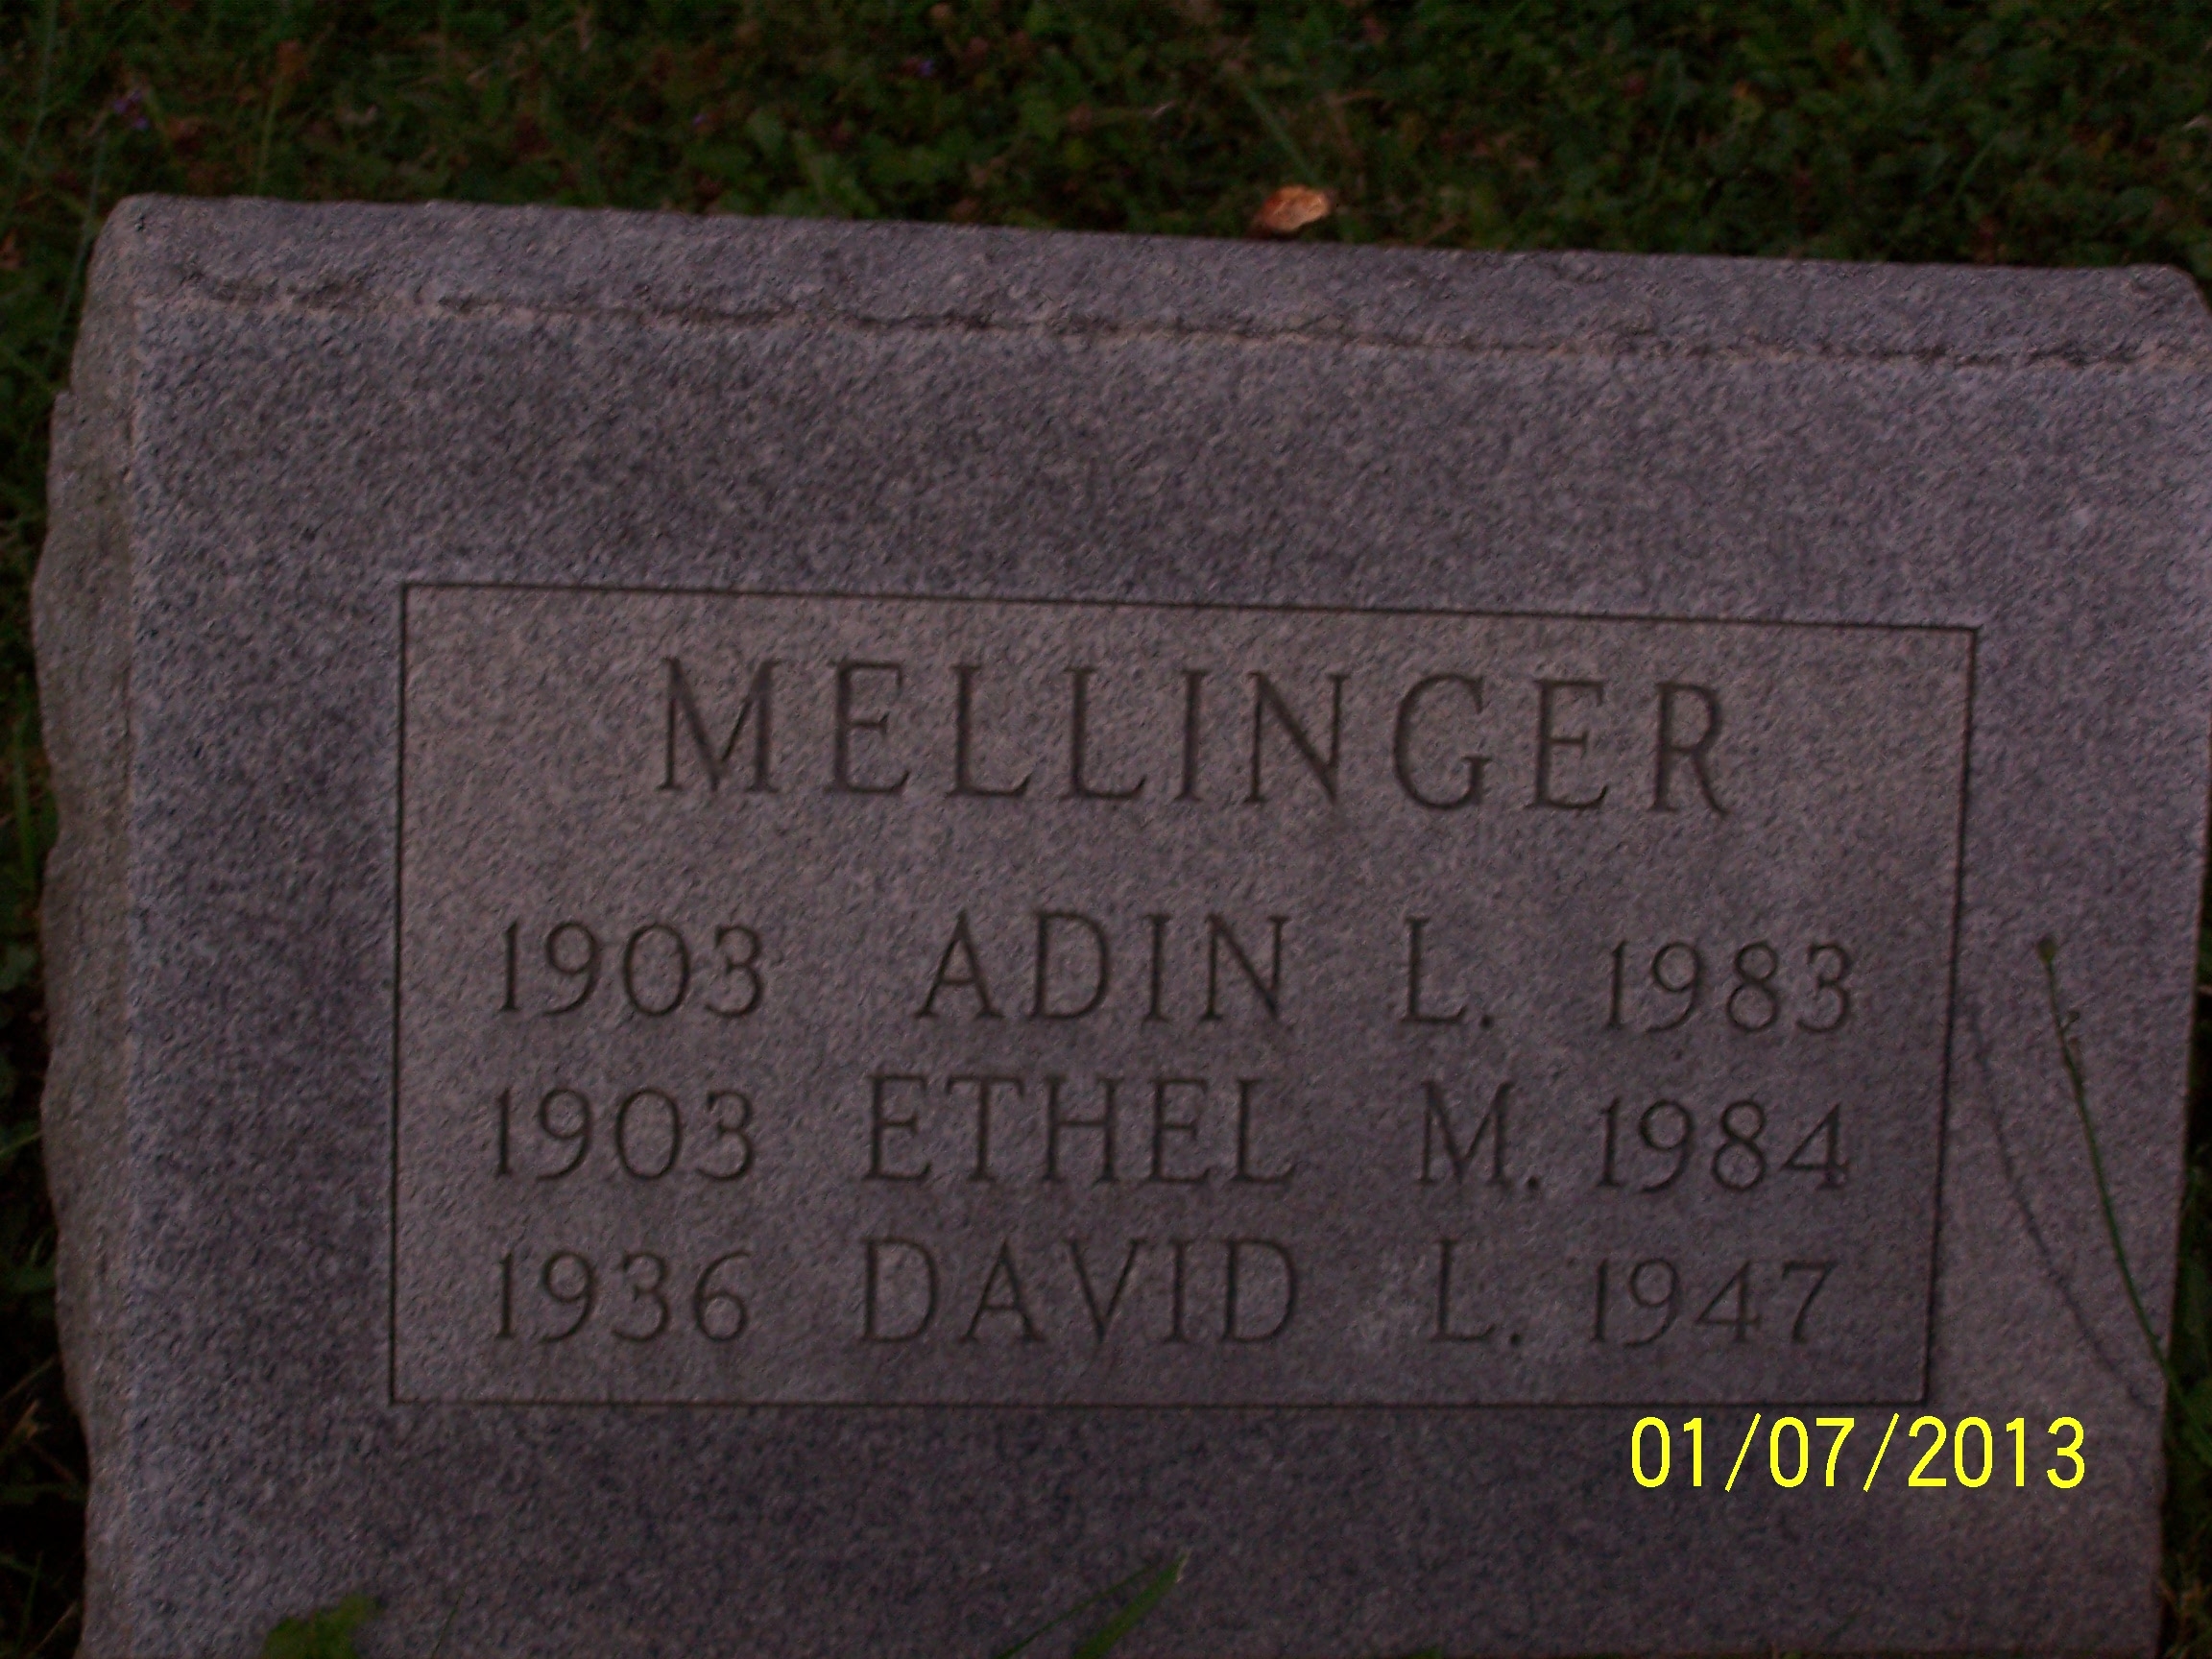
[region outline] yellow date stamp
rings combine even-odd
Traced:
[[[1812,1483],[1830,1488],[1856,1483],[1869,1493],[1886,1466],[1910,1488],[2030,1486],[2033,1475],[2059,1491],[2077,1488],[2086,1476],[2084,1427],[2075,1416],[2058,1416],[2038,1435],[2021,1415],[1996,1426],[1983,1416],[1918,1415],[1905,1426],[1905,1443],[1890,1456],[1905,1413],[1892,1413],[1877,1443],[1862,1435],[1860,1452],[1847,1457],[1846,1448],[1861,1420],[1856,1416],[1774,1416],[1755,1411],[1736,1450],[1721,1490],[1732,1492],[1746,1474],[1788,1490]],[[1684,1475],[1694,1488],[1705,1485],[1706,1421],[1695,1416],[1673,1425],[1655,1415],[1639,1418],[1630,1436],[1629,1463],[1637,1484],[1654,1490]],[[1873,1451],[1860,1479],[1857,1459],[1870,1443]]]

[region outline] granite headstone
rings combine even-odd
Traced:
[[[1225,245],[910,227],[135,199],[109,216],[53,452],[53,530],[36,588],[38,667],[62,829],[44,910],[56,1048],[46,1108],[68,1374],[93,1447],[88,1655],[247,1655],[277,1618],[360,1591],[384,1604],[369,1651],[450,1654],[984,1654],[1149,1560],[1189,1557],[1143,1647],[1170,1655],[2149,1649],[2156,1637],[2162,1382],[2106,1235],[2037,945],[2051,941],[2128,1260],[2154,1320],[2171,1299],[2212,699],[2212,326],[2190,282],[2164,270],[2051,273]]]

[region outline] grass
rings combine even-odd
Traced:
[[[950,0],[928,6],[872,0],[0,0],[0,729],[9,740],[0,864],[0,1656],[66,1651],[79,1592],[83,1456],[55,1366],[49,1214],[35,1142],[43,1032],[34,938],[38,867],[53,831],[36,742],[25,592],[44,532],[45,435],[101,214],[128,192],[489,200],[1241,235],[1279,186],[1326,191],[1334,210],[1299,232],[1310,239],[2049,264],[2172,263],[2212,280],[2212,0],[1429,0],[1229,5],[1220,0]],[[2212,1419],[2212,1124],[2200,1088],[2172,1358],[2188,1410]],[[2175,1652],[2212,1655],[2212,1466],[2177,1456],[2167,1516]],[[2212,1050],[2200,1021],[2200,1076]]]
[[[1149,1565],[1080,1601],[995,1654],[992,1659],[1014,1659],[1070,1624],[1084,1631],[1068,1650],[1068,1659],[1106,1659],[1179,1583],[1188,1558],[1178,1556],[1161,1564]],[[281,1621],[269,1635],[260,1659],[359,1659],[353,1632],[376,1618],[381,1610],[373,1599],[356,1594],[330,1607]],[[425,1659],[439,1659],[453,1621],[450,1615]],[[1094,1625],[1084,1617],[1103,1610]],[[1413,1659],[1440,1659],[1436,1654],[1423,1654]]]

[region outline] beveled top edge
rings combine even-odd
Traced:
[[[536,323],[592,317],[709,329],[808,321],[858,328],[1009,330],[1075,335],[1156,335],[1629,357],[1908,360],[1950,367],[2188,369],[2212,368],[2212,316],[2190,277],[2169,267],[2050,270],[1577,252],[1507,253],[1245,242],[1080,232],[448,204],[410,206],[133,196],[111,211],[95,257],[91,301]]]

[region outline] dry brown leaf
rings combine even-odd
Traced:
[[[1325,219],[1334,209],[1334,201],[1329,193],[1304,185],[1286,185],[1272,192],[1261,205],[1251,224],[1251,233],[1257,236],[1286,237],[1294,235],[1306,227]]]
[[[11,229],[4,238],[0,238],[0,273],[12,273],[21,269],[23,261],[16,231]]]

